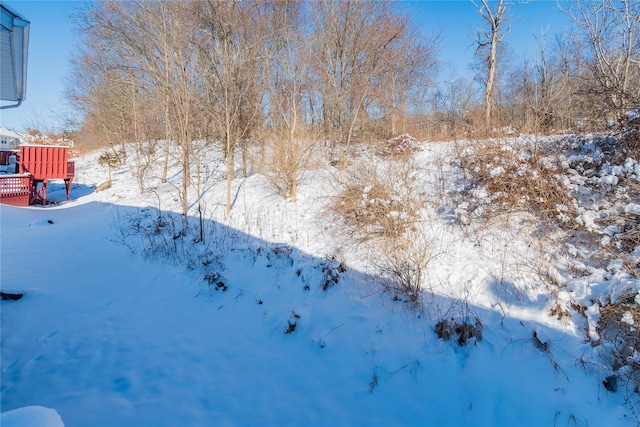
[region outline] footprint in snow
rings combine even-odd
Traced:
[[[58,332],[59,331],[55,330],[44,336],[39,339],[39,342],[43,343],[47,342],[57,334]]]
[[[29,224],[29,227],[36,226],[44,226],[52,224],[54,224],[54,221],[50,219],[42,218],[34,221]]]
[[[7,372],[11,370],[19,363],[19,359],[17,359],[10,363],[4,368],[3,367],[2,372]]]

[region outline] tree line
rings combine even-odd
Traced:
[[[201,194],[201,158],[197,151],[217,143],[225,156],[227,168],[227,213],[230,207],[236,160],[241,160],[243,174],[247,173],[249,153],[258,153],[259,163],[274,186],[284,196],[295,200],[299,176],[317,145],[325,146],[337,165],[345,165],[353,143],[382,141],[400,133],[410,133],[422,139],[484,136],[499,128],[520,132],[551,132],[569,129],[600,129],[606,126],[627,124],[628,112],[640,107],[640,4],[632,0],[574,0],[561,7],[574,24],[571,31],[550,42],[542,32],[537,38],[539,48],[535,59],[510,67],[502,66],[506,53],[504,40],[512,24],[509,12],[518,5],[505,1],[473,1],[484,26],[476,31],[476,85],[465,78],[438,78],[438,34],[422,34],[398,3],[387,0],[374,1],[216,0],[152,1],[137,0],[117,1],[101,0],[89,4],[76,18],[81,46],[73,60],[73,71],[68,84],[68,98],[85,113],[80,133],[84,141],[111,148],[115,154],[127,142],[135,142],[141,192],[150,148],[144,141],[162,142],[162,181],[166,183],[170,154],[177,151],[182,171],[181,197],[185,215],[188,210],[187,192],[195,179],[196,194]]]

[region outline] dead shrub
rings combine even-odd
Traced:
[[[331,212],[339,217],[347,235],[369,248],[370,262],[377,271],[379,282],[384,290],[393,293],[396,298],[412,304],[419,304],[428,265],[437,255],[436,240],[427,235],[422,211],[426,201],[417,176],[417,166],[413,161],[407,159],[400,162],[374,162],[360,161],[352,164],[349,169],[341,171],[336,177],[337,193],[330,207]]]
[[[337,184],[336,195],[329,209],[340,218],[351,236],[362,242],[378,239],[386,240],[398,238],[408,231],[415,229],[414,225],[420,218],[420,210],[424,204],[423,197],[418,184],[415,165],[409,161],[405,162],[377,164],[373,162],[361,161],[351,164],[351,167],[337,174],[335,178]]]
[[[638,358],[637,363],[640,363],[640,305],[636,301],[637,293],[627,295],[615,302],[609,300],[600,310],[600,316],[598,326],[598,331],[602,340],[615,344],[615,350],[616,360],[614,368],[626,365],[629,358]]]
[[[460,163],[464,173],[468,179],[470,187],[468,193],[473,194],[481,200],[475,200],[475,205],[484,207],[479,211],[485,220],[497,215],[524,211],[532,214],[539,218],[555,222],[572,219],[574,207],[571,201],[571,195],[560,175],[561,170],[548,150],[550,147],[518,145],[507,145],[501,140],[488,140],[473,144],[460,154]],[[487,193],[478,192],[481,188]]]
[[[381,250],[372,262],[376,267],[381,277],[382,284],[385,290],[392,291],[398,297],[406,297],[409,303],[415,304],[420,302],[420,296],[424,285],[427,268],[431,262],[438,254],[434,239],[429,238],[421,228],[397,238],[390,239],[386,242],[386,246],[380,246]]]
[[[340,280],[340,275],[346,272],[346,266],[343,261],[338,260],[337,255],[332,256],[327,258],[322,265],[322,271],[323,279],[322,277],[321,287],[323,291],[327,291],[330,288],[338,284]]]
[[[295,202],[297,198],[297,189],[303,172],[313,168],[314,164],[314,150],[316,146],[316,142],[313,138],[289,139],[282,139],[275,136],[270,136],[265,141],[259,150],[255,154],[258,158],[258,171],[265,176],[273,188],[283,197],[291,200]]]
[[[467,319],[460,321],[453,318],[446,318],[435,324],[435,332],[440,339],[449,340],[452,338],[457,336],[458,345],[465,346],[473,337],[476,342],[483,340],[483,336],[482,332],[483,326],[479,319],[475,318],[473,322]]]
[[[603,384],[610,391],[616,391],[620,382],[626,386],[626,391],[636,394],[640,393],[640,304],[636,301],[638,293],[631,293],[620,298],[615,302],[610,300],[600,308],[600,316],[597,327],[600,338],[600,344],[604,344],[605,356],[615,374],[608,377]]]
[[[417,139],[408,134],[402,134],[384,142],[377,150],[377,154],[382,157],[386,157],[394,159],[407,159],[412,154],[420,149],[419,144]]]
[[[611,150],[611,164],[623,164],[629,158],[640,159],[640,128],[639,130],[637,122],[636,125],[623,133],[616,140],[615,146],[613,150]]]

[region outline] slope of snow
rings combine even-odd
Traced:
[[[455,171],[436,166],[435,159],[450,148],[445,144],[433,144],[418,153],[425,189],[435,202],[428,208],[429,226],[441,253],[429,267],[429,293],[423,310],[416,310],[380,291],[360,249],[341,239],[339,228],[323,208],[332,190],[327,172],[315,171],[305,175],[296,205],[283,200],[273,192],[258,174],[234,181],[235,201],[231,217],[224,218],[224,182],[214,172],[207,196],[206,243],[195,243],[190,236],[166,240],[164,245],[177,245],[184,263],[159,255],[157,234],[135,234],[143,227],[180,209],[172,184],[149,183],[155,189],[140,195],[128,166],[114,173],[113,187],[94,194],[90,190],[107,176],[96,164],[96,154],[79,159],[71,202],[45,208],[0,206],[1,236],[1,287],[4,292],[25,292],[21,301],[1,301],[1,412],[36,405],[55,409],[66,426],[359,425],[592,425],[633,425],[635,421],[621,394],[603,389],[604,370],[593,362],[598,356],[571,320],[548,317],[550,302],[536,286],[528,286],[529,268],[539,254],[526,236],[515,234],[509,227],[478,230],[461,228],[437,202],[439,181]],[[438,319],[471,312],[484,324],[483,339],[463,346],[437,338],[433,328]],[[323,291],[326,267],[334,265],[333,257],[348,264],[336,284]],[[64,201],[64,192],[51,185],[47,198]],[[534,331],[548,351],[541,350]],[[223,281],[226,290],[212,286]]]
[[[13,410],[0,414],[0,424],[4,427],[31,427],[35,426],[42,427],[65,427],[59,415],[55,410],[38,406],[31,406]]]

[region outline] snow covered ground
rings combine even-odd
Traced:
[[[447,143],[425,144],[416,156],[425,191],[431,203],[425,209],[430,234],[438,243],[438,255],[430,265],[423,309],[413,308],[381,291],[361,249],[345,240],[335,220],[324,208],[332,191],[327,170],[308,171],[300,187],[296,204],[281,199],[258,174],[234,181],[234,205],[230,218],[224,218],[224,181],[214,160],[207,194],[206,241],[194,242],[191,235],[165,239],[165,232],[150,233],[146,226],[175,227],[171,211],[180,211],[173,185],[151,182],[152,190],[140,195],[129,165],[114,172],[112,188],[96,193],[91,190],[106,178],[106,170],[97,165],[97,153],[78,159],[71,201],[53,206],[20,208],[1,205],[1,291],[25,293],[23,300],[1,302],[1,412],[37,405],[55,410],[66,426],[268,426],[373,425],[450,426],[633,425],[637,422],[622,393],[611,393],[601,385],[607,374],[595,348],[585,340],[582,322],[548,316],[553,300],[531,282],[541,254],[532,237],[505,226],[479,229],[459,225],[443,199],[455,181],[456,168],[441,161],[451,148]],[[472,313],[483,323],[483,339],[463,345],[437,338],[434,324],[446,317]],[[65,200],[62,184],[49,189],[48,200]],[[323,291],[329,271],[337,283]],[[163,255],[168,247],[180,255],[177,259]],[[589,289],[583,289],[582,299],[589,299]]]

